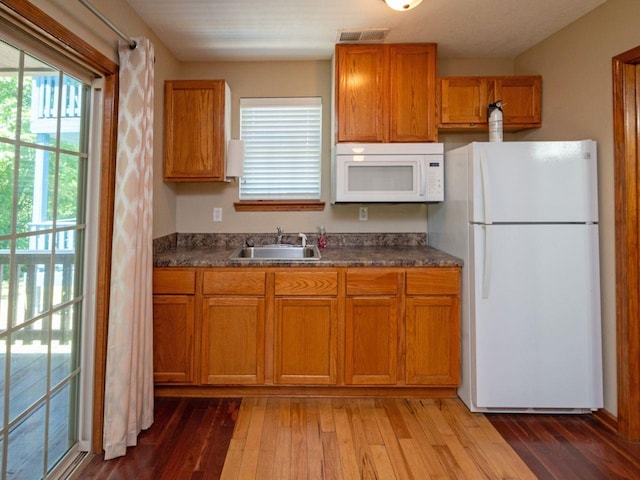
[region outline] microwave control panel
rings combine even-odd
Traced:
[[[427,160],[426,167],[426,201],[431,202],[440,202],[444,200],[443,160],[441,158],[437,160]]]

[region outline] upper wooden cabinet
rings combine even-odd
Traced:
[[[336,142],[424,142],[437,141],[436,108],[436,44],[391,44],[387,45],[336,45],[336,68],[335,84],[336,88]]]
[[[541,96],[542,78],[538,76],[502,76],[498,77],[444,77],[439,79],[439,122],[438,127],[444,129],[488,129],[487,110],[489,104],[499,100],[503,102],[503,122],[505,130],[516,130],[541,126]]]
[[[225,168],[226,146],[230,131],[230,89],[224,80],[172,80],[165,83],[164,180],[177,182],[190,181],[225,181]]]

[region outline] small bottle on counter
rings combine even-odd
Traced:
[[[320,234],[318,240],[318,247],[321,248],[326,248],[327,246],[327,241],[326,234],[324,226],[320,226]]]

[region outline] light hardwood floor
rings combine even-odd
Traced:
[[[350,399],[244,398],[242,403],[221,476],[222,480],[239,479],[365,479],[398,480],[438,478],[477,479],[536,479],[534,475],[484,415],[470,413],[458,399],[427,400],[407,399]]]

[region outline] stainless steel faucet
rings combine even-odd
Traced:
[[[277,228],[277,238],[276,243],[281,245],[284,232],[282,228],[279,225]]]
[[[302,247],[306,247],[307,242],[307,238],[306,234],[302,233],[300,233],[299,232],[298,237],[301,238],[301,245]]]

